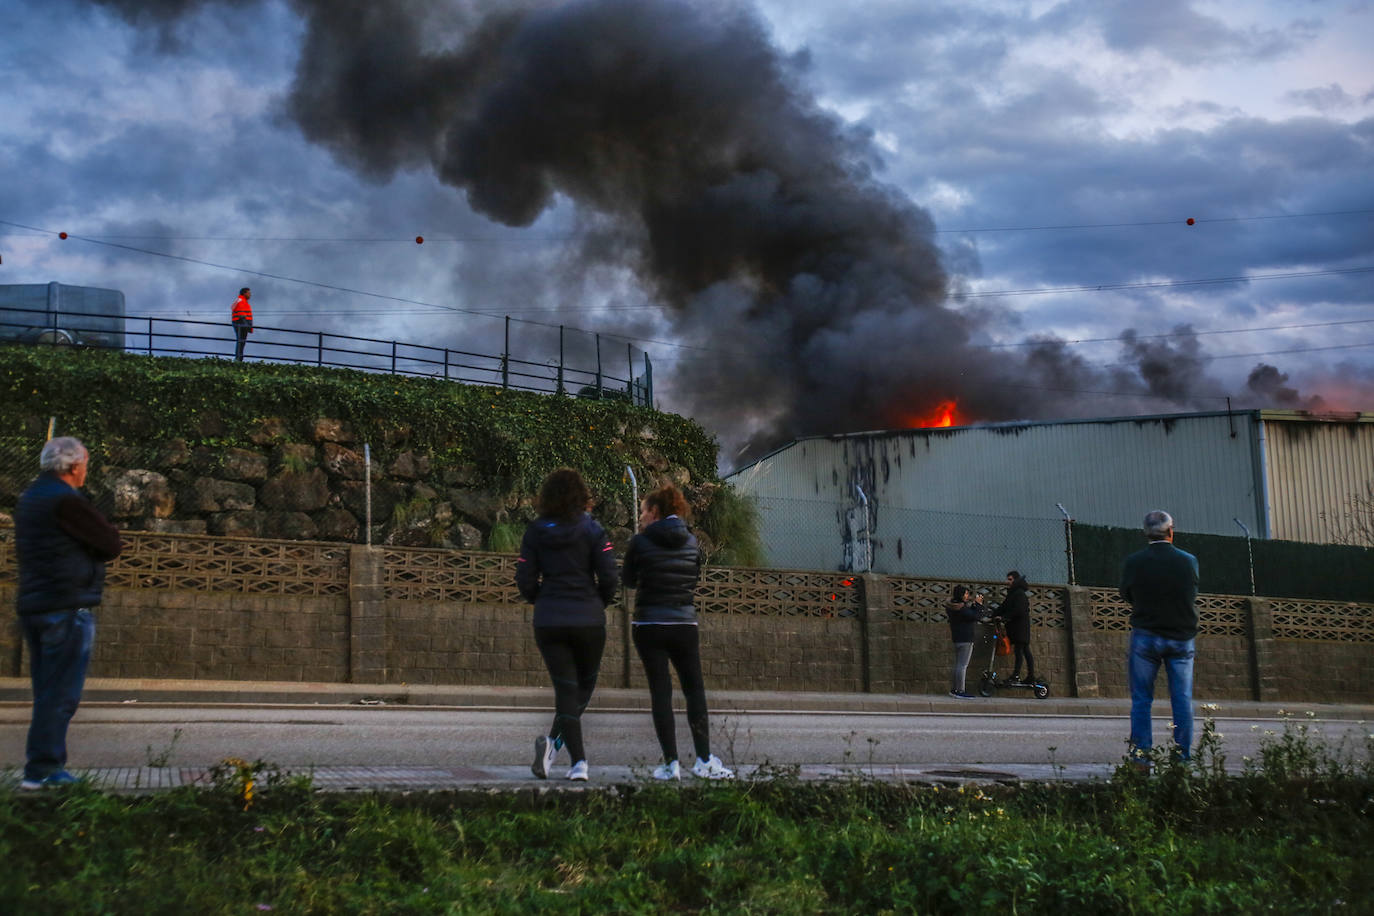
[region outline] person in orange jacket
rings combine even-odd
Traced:
[[[236,335],[235,361],[242,362],[243,354],[247,335],[252,333],[252,311],[250,303],[251,295],[251,289],[246,287],[241,289],[238,297],[232,306],[231,319]]]

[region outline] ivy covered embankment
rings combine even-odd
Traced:
[[[324,367],[139,356],[125,353],[13,346],[0,348],[0,511],[8,510],[17,491],[31,476],[51,417],[57,434],[81,437],[93,454],[89,490],[124,527],[226,535],[361,540],[366,508],[364,446],[370,447],[373,542],[428,546],[483,547],[504,527],[524,525],[544,474],[561,465],[580,469],[595,494],[597,515],[621,541],[629,536],[631,492],[626,466],[633,468],[641,491],[664,480],[681,485],[697,513],[704,513],[719,491],[714,438],[691,420],[616,400],[590,400]]]

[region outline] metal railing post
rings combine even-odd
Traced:
[[[597,398],[600,399],[602,392],[602,365],[600,339],[599,332],[595,337],[597,365],[596,378],[596,384]]]
[[[394,339],[391,343],[391,374],[396,374],[397,344]]]
[[[323,362],[323,332],[317,332],[317,366],[322,366]]]
[[[564,381],[564,360],[565,356],[564,339],[564,335],[565,329],[563,325],[559,325],[559,356],[557,382],[557,393],[561,395],[566,393]]]
[[[504,330],[504,346],[501,364],[502,380],[502,389],[508,388],[509,382],[510,333],[510,317],[505,315]]]

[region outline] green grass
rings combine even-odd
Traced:
[[[248,764],[223,767],[213,787],[137,797],[109,796],[88,788],[41,795],[0,794],[0,911],[11,913],[381,913],[989,913],[1004,914],[1309,912],[1362,911],[1374,890],[1370,851],[1374,837],[1374,780],[1367,749],[1326,748],[1292,725],[1271,742],[1272,773],[1261,758],[1239,776],[1224,776],[1212,741],[1191,765],[1159,760],[1151,778],[1124,766],[1110,782],[954,789],[852,781],[816,785],[785,778],[706,785],[649,785],[600,790],[346,795],[314,792],[305,779],[276,777]]]

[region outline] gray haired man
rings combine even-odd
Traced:
[[[1147,768],[1152,742],[1151,710],[1156,678],[1161,665],[1165,667],[1170,691],[1175,749],[1182,759],[1189,759],[1193,733],[1192,687],[1198,617],[1195,604],[1198,591],[1199,569],[1196,557],[1173,546],[1174,520],[1166,511],[1153,510],[1144,517],[1144,532],[1150,544],[1124,561],[1119,594],[1132,605],[1131,630],[1128,657],[1128,678],[1132,700],[1131,711],[1130,755],[1133,761]]]
[[[19,498],[15,514],[16,547],[19,569],[17,608],[29,655],[33,705],[21,789],[36,789],[66,786],[78,780],[65,770],[67,728],[80,702],[93,645],[95,625],[92,609],[102,601],[105,562],[119,555],[121,544],[119,533],[79,490],[86,480],[89,456],[80,440],[64,436],[48,441],[39,455],[40,474]]]

